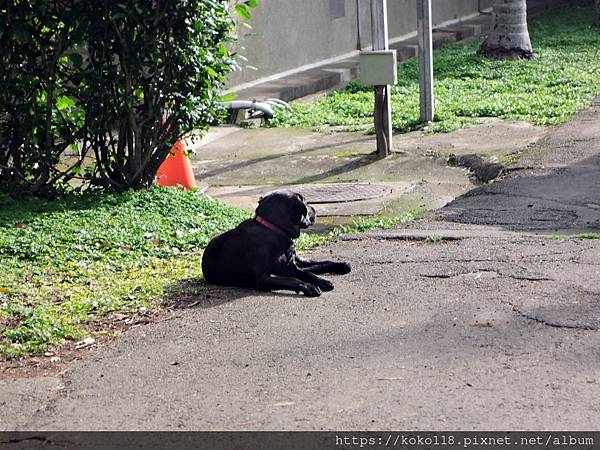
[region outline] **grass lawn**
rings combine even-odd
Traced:
[[[435,122],[426,129],[433,132],[448,131],[476,122],[480,117],[495,117],[524,120],[538,125],[557,125],[565,122],[577,111],[589,106],[593,98],[600,95],[600,30],[590,28],[595,14],[592,7],[572,7],[553,11],[530,21],[529,28],[536,59],[529,61],[497,61],[484,58],[477,53],[481,40],[448,45],[434,53],[436,110]],[[272,125],[302,127],[328,125],[359,126],[372,125],[373,99],[372,89],[355,82],[345,89],[333,92],[311,103],[294,105],[292,111],[279,113]],[[416,58],[399,64],[398,83],[392,89],[393,128],[397,131],[408,131],[421,128],[419,120],[418,65]]]
[[[147,191],[131,192],[119,195],[95,194],[77,195],[55,202],[33,199],[13,199],[0,193],[0,356],[11,358],[48,351],[68,342],[110,333],[112,323],[122,323],[124,316],[159,307],[168,296],[169,292],[187,280],[201,278],[201,252],[212,236],[236,226],[240,221],[252,216],[251,212],[227,206],[217,200],[199,196],[193,192],[156,187]],[[341,232],[355,232],[377,227],[390,226],[415,217],[407,214],[395,219],[371,219],[349,228],[339,229],[327,236],[304,234],[296,243],[300,251],[328,241]]]
[[[132,192],[121,195],[106,195],[98,194],[74,196],[57,202],[48,202],[36,199],[14,200],[6,196],[0,196],[0,330],[0,353],[10,357],[42,352],[61,344],[65,339],[78,340],[88,336],[95,323],[112,320],[112,312],[131,313],[148,306],[162,295],[170,282],[201,276],[201,250],[213,235],[234,225],[251,214],[207,198],[200,198],[194,193],[171,189],[156,188],[143,192]]]

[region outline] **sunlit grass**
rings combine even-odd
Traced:
[[[434,122],[424,129],[430,132],[445,132],[474,123],[485,117],[524,120],[539,125],[557,125],[569,120],[575,112],[589,106],[594,98],[600,94],[600,32],[590,26],[595,12],[590,7],[571,7],[550,12],[530,22],[529,30],[535,53],[534,60],[512,61],[498,61],[485,58],[477,53],[481,40],[447,45],[434,54],[436,112]],[[301,127],[329,125],[355,127],[373,124],[373,97],[372,88],[353,81],[348,88],[333,92],[311,103],[294,105],[293,110],[280,112],[271,125]],[[399,64],[398,82],[392,89],[392,120],[394,129],[401,132],[424,128],[419,118],[418,63],[413,59]]]

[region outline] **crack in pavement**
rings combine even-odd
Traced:
[[[365,236],[356,235],[344,236],[340,239],[343,241],[353,241],[357,240],[363,241],[368,239],[371,240],[392,240],[418,242],[425,242],[434,244],[443,241],[447,241],[451,242],[460,241],[467,237],[447,236],[433,234],[428,236],[413,235],[407,234],[387,234],[383,233],[381,234],[370,234],[365,240]]]
[[[464,272],[460,272],[452,274],[419,274],[420,277],[429,278],[434,278],[445,279],[468,275],[476,275],[480,273],[493,273],[497,274],[500,278],[509,278],[517,280],[534,282],[541,281],[555,281],[555,279],[541,276],[531,275],[522,275],[507,274],[501,271],[492,269],[484,269],[480,268],[474,271]]]
[[[600,329],[598,327],[594,327],[587,325],[574,325],[562,324],[548,321],[530,314],[521,310],[517,305],[509,301],[501,300],[501,303],[510,306],[512,310],[524,318],[546,326],[554,328],[569,329],[575,329],[587,331],[597,331]]]

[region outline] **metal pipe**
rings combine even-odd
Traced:
[[[291,106],[283,100],[275,98],[267,98],[264,102],[264,103],[271,104],[274,106],[278,107],[282,107],[288,110],[291,110]]]
[[[260,102],[246,101],[239,101],[235,100],[237,101],[225,102],[223,104],[227,107],[231,114],[230,123],[236,123],[238,114],[240,110],[244,109],[261,111],[265,119],[271,119],[275,116],[273,110],[269,104],[264,103]]]
[[[420,117],[423,122],[428,122],[433,121],[434,115],[434,88],[433,65],[432,28],[432,13],[431,0],[417,0],[418,34],[419,83],[420,87]]]
[[[372,46],[373,50],[388,50],[388,28],[387,5],[387,0],[371,0],[371,5],[372,41],[373,39]]]
[[[356,0],[357,16],[357,48],[359,51],[362,50],[362,34],[361,13],[361,0]]]

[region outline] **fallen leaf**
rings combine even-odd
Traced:
[[[44,356],[47,357],[51,357],[55,355],[55,353],[51,351],[48,351],[44,353]]]
[[[10,289],[9,288],[1,287],[0,288],[0,293],[9,293],[10,291]]]
[[[18,230],[19,229],[23,228],[24,225],[21,223],[16,223],[15,226]]]
[[[111,317],[117,320],[124,320],[129,318],[129,315],[121,313],[113,313]]]
[[[75,348],[77,350],[89,347],[95,343],[95,339],[91,337],[88,337],[83,340],[76,343]]]

